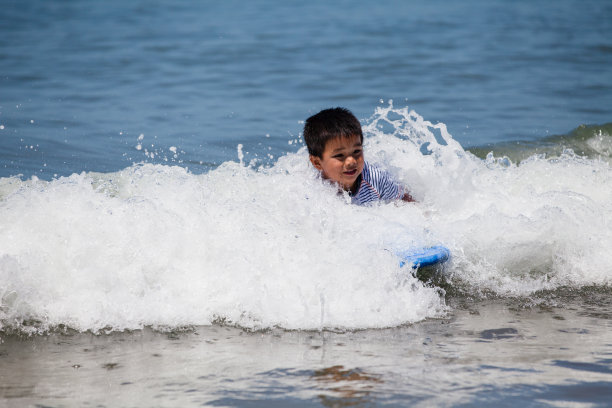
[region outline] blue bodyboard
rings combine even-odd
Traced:
[[[400,267],[409,266],[414,269],[427,266],[433,265],[447,261],[450,257],[450,252],[445,246],[431,246],[433,247],[421,248],[414,248],[396,253],[400,258]]]

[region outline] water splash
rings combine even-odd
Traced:
[[[443,291],[423,284],[398,265],[393,249],[444,243],[454,255],[445,272],[449,284],[466,292],[491,292],[503,296],[528,296],[542,289],[610,284],[612,229],[612,172],[608,163],[567,152],[553,159],[535,155],[519,163],[491,154],[485,161],[464,150],[448,133],[444,124],[432,124],[408,108],[380,107],[364,126],[366,159],[385,167],[417,197],[418,203],[390,203],[367,207],[352,206],[334,187],[322,181],[308,162],[306,149],[280,157],[273,166],[259,168],[230,161],[205,174],[196,175],[181,167],[146,164],[134,165],[116,173],[81,173],[49,181],[0,178],[0,323],[3,329],[42,331],[60,326],[93,331],[210,324],[219,321],[250,328],[281,327],[290,329],[363,328],[395,326],[445,314]]]

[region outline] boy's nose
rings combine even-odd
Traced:
[[[356,160],[351,156],[348,156],[345,161],[345,166],[347,167],[351,167],[355,165],[356,164]]]

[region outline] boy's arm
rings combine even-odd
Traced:
[[[376,184],[379,189],[379,197],[383,200],[395,200],[400,199],[406,202],[416,202],[412,196],[407,192],[407,188],[397,183],[389,172],[385,171],[373,166],[370,169],[370,176],[371,178],[373,173]]]

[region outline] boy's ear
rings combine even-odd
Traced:
[[[320,171],[322,171],[321,160],[319,157],[312,155],[309,156],[311,162],[314,167]]]

